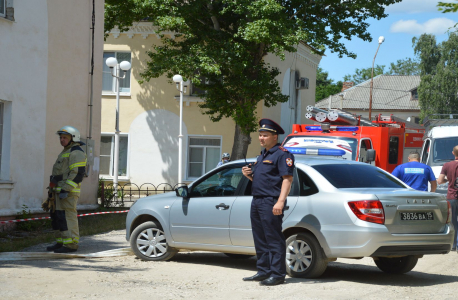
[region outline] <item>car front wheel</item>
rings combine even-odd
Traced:
[[[328,261],[319,243],[313,235],[309,233],[301,233],[290,236],[286,241],[286,268],[288,275],[292,277],[315,278],[321,276],[327,268]]]
[[[157,226],[155,222],[146,222],[137,227],[133,232],[130,238],[131,247],[133,251],[137,257],[143,260],[152,261],[162,261],[167,260],[173,257],[177,252],[176,250],[169,247],[167,243],[165,235],[161,228]]]
[[[403,274],[408,272],[412,270],[416,265],[418,261],[418,258],[413,256],[405,256],[403,257],[388,258],[384,257],[374,258],[374,261],[378,268],[384,272],[394,274]]]

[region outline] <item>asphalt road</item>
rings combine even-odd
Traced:
[[[445,255],[437,255],[425,256],[412,271],[404,275],[391,275],[380,272],[371,259],[367,258],[360,260],[340,259],[329,264],[328,268],[321,278],[312,280],[287,277],[286,284],[273,287],[264,287],[254,282],[243,282],[241,278],[256,273],[255,258],[240,260],[228,258],[223,254],[206,252],[178,253],[170,262],[144,262],[132,255],[119,257],[71,259],[54,259],[23,261],[0,261],[0,283],[1,299],[171,299],[458,299],[458,256],[456,252]],[[115,231],[109,233],[82,238],[79,253],[83,254],[128,247],[128,243],[124,240],[124,231]],[[41,251],[48,245],[45,244],[26,249],[27,253]]]

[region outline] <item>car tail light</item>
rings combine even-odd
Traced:
[[[385,219],[384,212],[382,204],[379,200],[364,200],[362,201],[354,201],[348,202],[348,204],[353,213],[360,219],[364,221],[381,224],[384,224]]]
[[[450,202],[447,199],[448,211],[446,223],[451,223],[452,217],[452,210]]]

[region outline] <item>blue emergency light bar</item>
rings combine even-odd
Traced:
[[[331,129],[338,131],[357,131],[358,129],[358,127],[356,126],[335,126],[335,128],[331,127]],[[313,131],[322,131],[322,130],[321,126],[305,126],[306,130]]]
[[[342,156],[346,154],[345,150],[335,149],[313,149],[301,148],[289,147],[285,147],[290,153],[297,154],[313,155],[332,156]]]

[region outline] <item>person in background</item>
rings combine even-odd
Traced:
[[[431,192],[435,192],[437,187],[437,182],[434,174],[430,166],[420,163],[420,156],[418,152],[413,151],[409,154],[408,158],[408,162],[400,165],[396,167],[392,173],[393,175],[408,185],[412,188],[421,191],[428,191],[428,180],[431,185]]]
[[[448,186],[447,199],[451,205],[452,213],[452,223],[455,229],[455,234],[453,243],[451,251],[457,251],[458,219],[457,221],[458,214],[458,154],[458,145],[453,148],[452,153],[455,157],[454,161],[447,162],[443,166],[440,174],[438,178],[438,184],[443,184],[449,182]]]
[[[55,231],[56,235],[56,244],[52,246],[47,247],[47,251],[53,251],[56,253],[68,253],[77,251],[79,242],[79,230],[77,216],[77,204],[80,194],[81,183],[83,180],[86,168],[86,155],[81,146],[86,145],[81,142],[79,130],[71,126],[64,126],[57,131],[63,150],[59,155],[53,167],[50,182],[50,193],[53,193],[56,204],[55,211],[51,211],[52,227]]]
[[[228,153],[223,153],[222,158],[222,160],[218,163],[216,167],[218,167],[230,161],[230,154]]]

